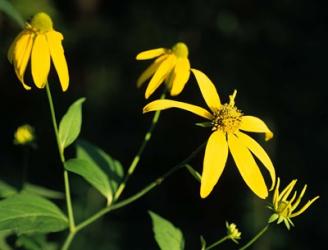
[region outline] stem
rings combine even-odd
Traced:
[[[195,157],[200,150],[205,146],[205,143],[203,143],[186,158],[181,162],[172,168],[167,172],[148,185],[140,191],[128,198],[109,207],[106,207],[102,209],[95,214],[78,225],[77,225],[75,229],[75,233],[76,233],[95,221],[107,213],[113,210],[115,210],[123,207],[137,200],[142,197],[154,188],[159,185],[168,177],[178,170],[185,166],[191,159]]]
[[[50,88],[48,82],[46,85],[46,90],[49,103],[52,121],[56,138],[58,148],[61,161],[64,165],[65,161],[64,151],[60,143],[59,135],[56,117]],[[74,232],[75,230],[74,214],[73,213],[71,198],[70,194],[69,179],[67,170],[64,169],[64,176],[65,192],[67,209],[68,213],[69,225],[70,232]]]
[[[68,250],[71,243],[75,236],[76,232],[76,231],[74,232],[70,232],[63,245],[61,249],[62,250]]]
[[[269,227],[270,224],[268,224],[259,232],[247,243],[242,247],[237,250],[244,250],[248,248],[250,246],[259,238],[266,232]]]
[[[228,238],[229,240],[229,236],[226,236],[222,238],[217,241],[206,248],[204,249],[207,250],[211,249],[227,240]]]
[[[126,184],[130,177],[132,175],[136,168],[140,160],[142,154],[147,144],[151,138],[153,132],[158,122],[161,111],[157,110],[154,115],[149,129],[145,135],[142,143],[137,153],[131,163],[129,167],[126,175],[123,181],[119,186],[114,196],[114,201],[118,199],[122,193],[126,186]],[[164,99],[165,97],[165,93],[163,93],[160,98],[160,99]]]

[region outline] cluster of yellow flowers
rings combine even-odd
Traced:
[[[292,223],[290,219],[304,212],[319,196],[311,200],[301,209],[293,214],[294,209],[298,206],[304,194],[306,187],[302,190],[301,194],[293,205],[297,193],[290,199],[287,199],[294,186],[296,181],[294,181],[279,194],[279,177],[276,185],[276,175],[274,166],[268,155],[260,144],[244,132],[263,133],[266,141],[273,137],[273,133],[268,127],[265,122],[256,116],[246,115],[235,105],[236,89],[229,97],[229,101],[222,103],[215,86],[212,82],[202,71],[191,68],[188,56],[189,52],[186,44],[179,42],[170,49],[160,48],[144,51],[135,56],[137,60],[156,59],[153,63],[143,72],[137,81],[138,88],[149,79],[149,82],[145,92],[145,98],[148,99],[162,83],[165,83],[171,96],[177,96],[182,92],[190,77],[191,72],[194,76],[208,109],[184,102],[166,99],[152,101],[144,107],[143,112],[147,112],[175,108],[184,109],[208,120],[212,131],[206,145],[201,178],[200,196],[205,199],[212,191],[221,176],[227,161],[229,150],[233,158],[239,172],[246,184],[258,197],[265,199],[268,195],[268,188],[261,172],[255,160],[254,156],[261,162],[271,177],[271,184],[269,190],[275,189],[273,197],[273,207],[274,213],[270,221],[285,222],[287,227]],[[24,82],[24,76],[28,62],[31,58],[31,70],[34,83],[38,88],[44,88],[47,83],[51,59],[58,74],[63,92],[67,90],[69,83],[69,74],[62,44],[63,37],[61,33],[54,30],[51,18],[46,13],[38,13],[32,18],[31,22],[26,24],[25,28],[15,39],[8,52],[8,59],[13,64],[17,77],[27,91],[32,87]],[[228,228],[232,238],[237,239],[241,236],[232,223]],[[26,140],[23,132],[16,137],[18,142]]]

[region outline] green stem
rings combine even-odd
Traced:
[[[142,197],[154,188],[162,183],[164,180],[175,172],[183,167],[185,167],[188,162],[197,155],[200,150],[205,146],[205,143],[201,145],[195,150],[185,159],[181,162],[172,168],[167,172],[148,185],[140,191],[128,198],[120,202],[114,204],[109,207],[106,207],[102,209],[78,225],[76,227],[75,233],[81,230],[101,217],[110,211],[118,209],[128,205],[129,204],[137,200]]]
[[[248,248],[250,246],[259,238],[266,232],[269,227],[270,224],[268,224],[259,232],[247,243],[242,247],[237,250],[244,250]]]
[[[122,193],[126,186],[126,184],[130,177],[132,175],[136,168],[140,160],[142,154],[147,144],[151,138],[153,132],[158,122],[161,111],[157,110],[154,115],[149,129],[145,135],[142,143],[137,153],[131,163],[128,169],[127,174],[115,193],[114,197],[114,201],[118,199]],[[164,92],[161,96],[161,100],[165,98],[165,93]]]
[[[76,231],[74,232],[70,232],[63,245],[61,249],[62,250],[68,250],[70,245],[71,245],[71,243],[75,236],[76,232]]]
[[[227,240],[227,239],[231,238],[228,236],[226,236],[222,238],[217,241],[209,246],[204,249],[207,250],[211,249]]]
[[[63,147],[62,147],[60,142],[58,128],[57,123],[54,106],[53,102],[50,88],[48,82],[46,85],[46,90],[49,103],[52,121],[56,138],[58,148],[61,161],[63,165],[65,163],[65,159]],[[68,213],[69,225],[70,232],[74,232],[75,231],[75,227],[74,216],[72,206],[70,191],[69,180],[68,173],[64,168],[64,176],[65,192],[67,209]]]

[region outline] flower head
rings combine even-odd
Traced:
[[[54,30],[52,20],[46,13],[40,12],[33,17],[30,23],[26,23],[24,30],[15,38],[8,51],[8,59],[14,66],[16,74],[18,78],[26,90],[30,90],[31,86],[25,83],[24,78],[25,73],[29,60],[31,61],[31,70],[33,81],[38,88],[44,88],[47,83],[47,80],[50,69],[50,61],[52,60],[58,75],[63,92],[67,90],[69,83],[69,77],[67,65],[62,44],[63,37],[62,34]]]
[[[241,239],[241,231],[240,233],[238,229],[236,225],[237,224],[231,223],[226,222],[227,236],[233,241],[238,244],[238,240]]]
[[[210,111],[200,107],[187,103],[170,100],[157,100],[150,103],[144,107],[143,111],[146,112],[171,108],[178,108],[186,110],[209,120],[212,128],[212,133],[208,140],[205,152],[201,182],[200,194],[203,199],[209,195],[221,176],[227,160],[229,149],[242,177],[250,189],[258,196],[263,199],[267,197],[268,193],[267,186],[254,158],[253,155],[259,159],[267,170],[269,171],[272,183],[271,188],[274,188],[275,178],[275,170],[269,157],[262,147],[253,139],[242,131],[251,132],[264,133],[267,141],[272,138],[273,134],[263,121],[257,117],[244,115],[235,105],[235,99],[237,91],[232,94],[228,103],[222,104],[218,94],[214,85],[206,75],[200,71],[192,69],[192,71],[195,76],[205,101]]]
[[[17,128],[14,135],[14,144],[20,145],[24,145],[33,143],[35,139],[35,137],[34,128],[31,126],[27,124],[26,124]]]
[[[137,86],[139,87],[147,80],[152,76],[145,93],[145,97],[147,100],[152,93],[165,81],[169,89],[172,96],[175,96],[181,93],[190,76],[190,63],[188,57],[188,48],[185,43],[179,42],[172,47],[172,49],[159,48],[145,51],[139,53],[136,57],[137,60],[141,60],[156,59],[140,76],[137,81]]]
[[[279,192],[280,180],[278,177],[276,186],[274,191],[273,198],[272,206],[268,207],[273,211],[273,213],[269,220],[269,224],[277,220],[277,224],[283,222],[289,230],[290,229],[290,225],[294,226],[293,222],[292,222],[291,218],[295,217],[301,214],[315,201],[320,197],[317,196],[308,201],[304,206],[296,211],[307,188],[307,185],[304,186],[300,194],[297,199],[297,192],[295,191],[292,197],[289,197],[297,181],[296,179],[292,180],[283,190],[284,191]]]

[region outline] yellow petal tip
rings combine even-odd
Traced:
[[[274,136],[275,135],[271,132],[267,132],[269,133],[265,133],[265,141],[267,141],[271,140]]]

